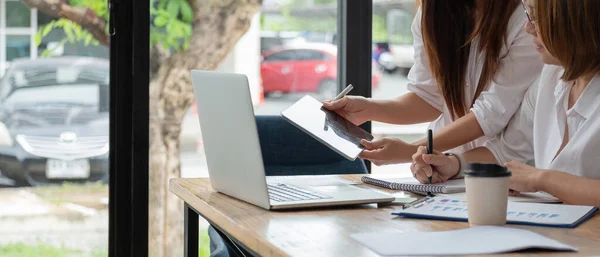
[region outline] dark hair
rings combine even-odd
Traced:
[[[483,1],[469,0],[421,0],[422,16],[421,22],[423,39],[431,71],[444,97],[445,101],[452,113],[453,118],[465,116],[468,109],[464,95],[467,70],[471,44],[476,37],[479,41],[478,51],[486,54],[484,64],[474,97],[469,106],[473,105],[477,98],[493,79],[498,69],[501,49],[507,42],[507,32],[509,20],[516,9],[520,4],[519,0],[487,0]],[[483,6],[478,7],[482,14],[476,15],[476,2],[482,2]]]
[[[583,75],[600,72],[600,20],[598,15],[600,15],[600,1],[596,0],[547,0],[543,1],[537,1],[535,12],[540,37],[549,53],[559,60],[565,71],[563,75],[562,79],[566,81],[572,81]]]

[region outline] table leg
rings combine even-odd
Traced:
[[[184,211],[184,249],[185,253],[184,256],[189,257],[199,257],[199,214],[185,202]]]

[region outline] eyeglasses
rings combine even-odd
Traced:
[[[530,23],[535,27],[537,27],[537,22],[533,19],[531,13],[530,15],[529,9],[530,9],[525,2],[525,0],[521,0],[522,6]]]

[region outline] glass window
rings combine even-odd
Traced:
[[[31,37],[27,36],[17,35],[19,36],[11,35],[6,35],[6,61],[11,61],[18,58],[30,58],[30,53]]]
[[[320,51],[310,50],[298,50],[297,52],[296,50],[297,59],[300,60],[325,60],[327,59],[325,53]]]
[[[282,51],[275,51],[271,54],[266,57],[265,56],[264,62],[268,62],[285,61],[297,60],[298,58],[297,53],[298,55],[297,51],[291,50],[286,50]]]
[[[19,1],[11,0],[6,0],[6,23],[7,27],[30,27],[30,19],[31,11],[29,8]]]
[[[380,1],[374,3],[374,8],[372,28],[373,36],[372,55],[375,62],[372,73],[374,74],[372,93],[373,98],[387,99],[403,95],[408,92],[407,87],[408,82],[407,75],[414,62],[413,55],[413,43],[411,27],[415,11],[414,5],[406,5],[403,9],[391,2]],[[376,122],[372,122],[372,132],[377,137],[395,137],[410,143],[422,138],[426,132],[428,124],[419,124],[402,126]],[[395,176],[402,176],[411,177],[408,164],[380,166],[372,165],[372,174],[389,174]]]
[[[108,257],[109,127],[109,58],[90,58],[77,51],[69,52],[69,56],[57,55],[51,57],[31,56],[32,35],[37,32],[30,29],[37,24],[30,24],[31,10],[20,1],[10,0],[0,0],[6,8],[0,16],[5,18],[9,33],[19,33],[2,35],[2,52],[6,51],[5,61],[11,63],[0,81],[0,207],[0,224],[3,234],[0,244],[0,256],[22,256],[28,253],[38,256],[63,256]],[[102,13],[106,8],[106,1],[60,1],[66,5],[98,2],[88,7],[104,19]],[[50,40],[59,42],[67,38],[63,28],[57,28],[58,34]],[[96,45],[91,47],[106,52],[110,46]],[[81,40],[70,44],[82,46],[86,43]],[[28,1],[34,5],[44,3],[44,1]],[[41,41],[49,40],[46,34]],[[74,33],[85,33],[85,29]]]
[[[215,51],[225,51],[224,58],[211,58],[220,55],[209,52],[199,56],[187,56],[194,59],[195,69],[209,69],[221,72],[239,73],[247,76],[254,110],[256,115],[277,115],[302,97],[308,94],[319,100],[334,98],[338,92],[337,75],[338,71],[336,39],[337,27],[337,0],[320,0],[316,1],[298,0],[262,0],[262,6],[253,6],[257,12],[252,19],[213,15],[211,19],[235,22],[240,18],[250,25],[234,46],[219,45],[214,47]],[[167,178],[175,176],[188,177],[209,177],[195,101],[192,90],[180,95],[181,90],[172,88],[164,91],[164,95],[178,96],[172,98],[183,104],[176,104],[170,100],[151,98],[150,106],[162,106],[157,112],[164,113],[164,118],[151,119],[151,162],[150,209],[150,234],[155,236],[150,239],[150,252],[160,252],[167,256],[180,256],[179,228],[165,229],[178,222],[165,217],[164,213],[176,211],[167,217],[182,217],[181,208],[170,208],[179,201],[176,197],[170,198],[171,193],[163,190],[168,183]],[[155,1],[151,31],[152,44],[173,49],[172,53],[162,57],[160,51],[152,51],[151,67],[154,73],[150,80],[156,82],[169,78],[180,78],[185,88],[192,89],[189,73],[177,73],[167,65],[187,62],[178,51],[187,51],[176,47],[185,46],[187,41],[192,48],[198,42],[207,42],[201,38],[210,37],[215,43],[221,38],[233,38],[238,31],[196,23],[194,29],[202,29],[205,33],[186,37],[187,25],[205,17],[189,17],[184,1],[166,1]],[[169,5],[178,6],[179,14],[171,17],[160,9],[168,9]],[[245,2],[235,1],[230,5],[225,5],[219,8],[244,8],[240,4],[247,5],[258,1]],[[210,248],[202,235],[201,252],[207,252]],[[174,121],[170,118],[179,116],[183,117],[180,124],[166,125]],[[190,99],[188,109],[184,112],[176,108],[183,108],[187,105],[180,99]],[[201,222],[201,230],[206,230],[207,222]],[[181,132],[172,129],[181,125]],[[178,145],[173,142],[174,138],[178,140]],[[167,84],[160,82],[151,85]],[[168,106],[179,106],[174,109]],[[198,53],[194,51],[185,54]],[[161,72],[155,73],[160,68]]]

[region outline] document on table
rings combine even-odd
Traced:
[[[507,211],[507,224],[544,226],[570,228],[576,227],[590,218],[598,211],[598,207],[556,204],[527,203],[515,202],[508,202]],[[427,219],[459,221],[468,222],[468,206],[466,201],[461,199],[445,198],[441,198],[436,196],[416,205],[406,209],[399,210],[393,214],[401,217]]]
[[[480,226],[466,229],[436,232],[409,232],[405,233],[391,232],[381,232],[352,234],[350,237],[359,242],[378,254],[384,256],[444,255],[465,255],[505,253],[529,249],[540,249],[560,251],[576,251],[578,249],[530,231],[508,227],[490,226]]]
[[[543,192],[532,192],[530,193],[521,193],[517,196],[509,196],[508,201],[511,202],[522,202],[543,203],[560,203],[561,201],[557,198],[547,193]],[[436,196],[443,197],[447,197],[451,198],[456,199],[466,200],[466,192],[461,193],[447,194],[439,194]]]

